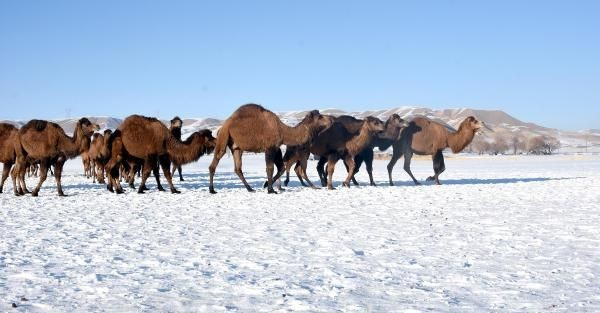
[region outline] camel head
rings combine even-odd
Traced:
[[[217,138],[213,137],[211,130],[205,129],[194,133],[197,134],[203,138],[203,145],[204,149],[203,154],[210,154],[214,151],[216,144],[216,139]]]
[[[171,128],[181,128],[183,124],[183,121],[177,116],[176,116],[170,121],[171,125]]]
[[[311,130],[312,128],[314,133],[318,133],[322,132],[327,129],[333,125],[334,119],[333,117],[327,115],[323,115],[317,110],[313,110],[308,113],[300,123],[307,125]]]
[[[85,137],[91,137],[94,132],[100,129],[100,125],[92,123],[88,118],[82,118],[77,122],[77,126],[81,128],[82,132]]]
[[[379,135],[385,131],[385,123],[379,119],[375,117],[371,116],[369,116],[364,119],[362,127],[366,127],[370,134],[371,133],[375,133]]]
[[[401,118],[398,114],[392,114],[386,121],[384,126],[385,128],[384,132],[379,134],[380,139],[391,139],[393,140],[398,138],[402,129],[408,127],[409,123],[405,120]]]
[[[110,129],[106,129],[103,133],[104,136],[106,137],[111,135],[112,134],[112,130]]]
[[[469,116],[461,123],[459,127],[459,131],[463,128],[471,130],[475,133],[480,132],[481,132],[485,129],[492,130],[483,122],[478,120],[473,116]]]

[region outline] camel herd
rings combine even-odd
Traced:
[[[372,185],[376,185],[371,174],[375,146],[383,151],[393,146],[393,155],[387,167],[390,185],[393,185],[392,170],[398,159],[404,156],[404,168],[416,185],[420,184],[409,169],[413,154],[432,156],[434,175],[427,178],[440,185],[439,176],[445,169],[443,150],[449,148],[455,153],[461,152],[486,125],[472,116],[465,119],[456,131],[451,131],[444,125],[423,117],[416,117],[409,122],[394,113],[385,122],[373,116],[360,120],[350,116],[331,116],[321,114],[318,110],[310,111],[294,128],[284,124],[276,114],[256,104],[247,104],[238,108],[222,125],[215,138],[210,130],[196,131],[183,142],[181,136],[182,121],[178,116],[173,119],[169,128],[156,118],[134,115],[127,117],[117,129],[98,133],[99,126],[82,117],[77,123],[72,137],[68,136],[58,124],[41,120],[31,120],[19,129],[10,124],[0,123],[0,161],[4,164],[0,186],[0,194],[9,173],[13,183],[14,194],[18,196],[28,193],[36,197],[49,172],[53,167],[58,194],[64,196],[61,184],[63,165],[67,160],[81,155],[86,177],[105,185],[110,192],[123,193],[122,180],[133,189],[136,174],[142,178],[137,190],[140,194],[147,190],[146,181],[152,172],[155,177],[159,191],[164,189],[160,183],[159,166],[172,193],[179,193],[171,179],[178,170],[180,181],[184,181],[180,166],[196,161],[202,156],[214,152],[209,169],[209,192],[215,193],[214,178],[220,159],[225,155],[227,148],[232,152],[235,172],[248,191],[254,190],[247,182],[242,171],[242,155],[244,151],[265,154],[267,180],[264,186],[271,193],[276,193],[273,184],[279,182],[278,187],[281,191],[281,176],[286,173],[284,185],[288,185],[291,166],[303,186],[317,188],[307,176],[307,161],[311,154],[319,157],[317,170],[321,185],[333,190],[332,177],[336,162],[341,159],[348,172],[342,185],[358,184],[354,177],[364,161]],[[28,172],[37,171],[39,166],[39,181],[30,193],[26,186],[25,177]],[[286,146],[285,155],[281,149],[282,145]]]

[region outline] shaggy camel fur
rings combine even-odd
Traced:
[[[275,160],[280,157],[281,151],[279,147],[283,144],[291,146],[305,144],[321,131],[331,126],[334,120],[330,117],[321,115],[317,110],[309,112],[301,122],[294,127],[287,126],[272,112],[256,104],[246,104],[237,109],[223,124],[217,135],[217,142],[213,160],[209,167],[210,177],[209,191],[215,193],[213,181],[217,165],[225,153],[227,146],[233,152],[235,171],[238,176],[248,191],[253,191],[244,177],[242,170],[242,155],[243,151],[256,152],[265,152],[267,179],[268,193],[276,193],[273,187],[273,181],[280,177],[284,169],[279,169],[275,177],[273,175]]]
[[[123,161],[127,162],[132,158],[143,160],[143,174],[138,193],[144,193],[146,180],[159,161],[172,193],[178,193],[173,184],[170,170],[171,160],[179,164],[186,164],[197,160],[206,153],[210,153],[214,147],[215,140],[210,131],[205,130],[192,134],[190,141],[186,143],[182,143],[174,137],[165,125],[157,119],[137,115],[133,115],[126,118],[116,131],[109,138],[108,146],[111,152],[111,157],[106,167],[109,183],[107,187],[111,191],[114,184],[117,193],[122,193],[123,191],[118,178],[119,168]]]
[[[428,181],[433,180],[437,185],[441,184],[439,180],[439,175],[445,170],[445,166],[442,151],[449,147],[453,153],[458,153],[471,143],[476,133],[483,127],[487,127],[483,122],[479,121],[474,116],[468,116],[460,125],[457,131],[452,134],[445,126],[424,117],[415,117],[402,132],[400,139],[393,143],[393,155],[387,167],[388,171],[390,185],[393,185],[392,176],[392,171],[395,164],[400,157],[404,156],[404,169],[413,180],[416,185],[420,185],[413,175],[410,169],[410,165],[413,154],[422,155],[432,155],[434,175],[427,178]]]
[[[18,138],[18,129],[14,126],[10,124],[4,123],[0,123],[0,162],[3,163],[3,170],[1,179],[0,184],[0,193],[2,193],[4,184],[9,174],[12,167],[16,160],[15,143]]]
[[[62,170],[66,160],[73,158],[79,155],[88,148],[90,138],[94,131],[99,129],[99,126],[90,122],[88,118],[81,118],[77,123],[75,128],[73,137],[67,136],[64,131],[58,124],[41,120],[33,120],[24,125],[19,131],[18,141],[15,144],[15,150],[17,155],[15,168],[12,177],[15,194],[20,195],[24,193],[25,187],[25,174],[28,163],[40,162],[40,177],[37,185],[32,192],[32,196],[37,196],[41,187],[47,176],[48,168],[54,164],[54,173],[59,197],[64,195],[61,183]],[[16,188],[18,179],[20,187]]]
[[[320,157],[317,169],[323,186],[327,186],[329,190],[334,189],[332,185],[332,178],[336,162],[341,158],[348,164],[348,174],[342,185],[348,187],[355,168],[354,157],[372,143],[370,142],[380,133],[384,131],[384,123],[377,118],[369,116],[360,122],[360,128],[355,133],[356,127],[353,123],[349,126],[339,122],[340,117],[336,118],[336,122],[332,126],[317,137],[311,146],[310,152]],[[327,161],[327,178],[323,167]],[[355,119],[352,117],[347,117],[345,116],[340,119]]]
[[[181,141],[182,137],[182,135],[181,130],[183,125],[183,121],[177,116],[175,116],[170,122],[170,130],[173,135],[176,139]],[[176,170],[179,174],[180,181],[184,181],[184,179],[182,175],[182,165],[173,163],[172,171],[171,175],[174,176]]]
[[[363,162],[365,163],[369,177],[371,186],[376,186],[372,173],[372,166],[374,158],[374,154],[373,150],[376,146],[380,151],[384,151],[390,147],[393,143],[399,139],[402,129],[408,126],[408,122],[404,120],[397,114],[393,114],[386,120],[384,132],[373,138],[371,144],[361,151],[354,159],[356,165],[352,179],[354,185],[359,185],[355,178],[356,173],[358,173]],[[348,165],[344,162],[345,167],[348,171]]]

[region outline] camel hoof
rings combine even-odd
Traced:
[[[327,190],[336,190],[336,188],[331,186],[326,187],[329,189]]]
[[[161,191],[165,191],[165,190],[162,186],[158,186],[158,190]]]
[[[416,181],[415,180],[415,185],[418,186],[422,185],[420,182]]]
[[[378,184],[372,183],[371,182],[370,186],[376,187],[377,185]]]
[[[116,194],[121,194],[125,192],[121,189],[117,189],[116,192]]]
[[[263,188],[267,188],[268,186],[268,181],[265,181],[263,185]]]
[[[392,182],[389,183],[390,186],[394,186],[394,183]]]
[[[180,181],[184,181],[184,179],[182,178],[180,178]]]
[[[284,184],[285,187],[287,187],[289,182],[289,180],[285,180],[283,184]]]
[[[64,194],[58,194],[59,197],[65,197],[69,196],[67,195],[63,193]]]
[[[180,194],[181,192],[175,189],[173,189],[170,191],[174,194]]]
[[[32,197],[37,197],[38,196],[38,192],[35,191],[31,193]]]
[[[321,189],[321,187],[317,187],[317,186],[312,185],[310,186],[306,186],[316,190]]]
[[[140,194],[144,194],[145,193],[143,189],[139,188],[141,189],[138,189],[137,193]]]
[[[212,189],[209,189],[209,193],[213,194],[217,194],[217,193],[214,189],[210,188]]]
[[[436,179],[432,176],[430,176],[425,180],[428,181],[432,181]]]
[[[277,193],[274,189],[270,188],[272,189],[268,189],[268,194],[277,194]]]

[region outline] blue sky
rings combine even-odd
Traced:
[[[135,113],[168,118],[176,114],[185,117],[226,117],[241,104],[255,101],[274,111],[330,108],[353,110],[378,109],[409,105],[437,108],[465,107],[503,110],[520,119],[562,129],[600,128],[600,1],[227,1],[6,1],[0,3],[0,119],[58,118],[68,116],[99,115],[122,117]]]

